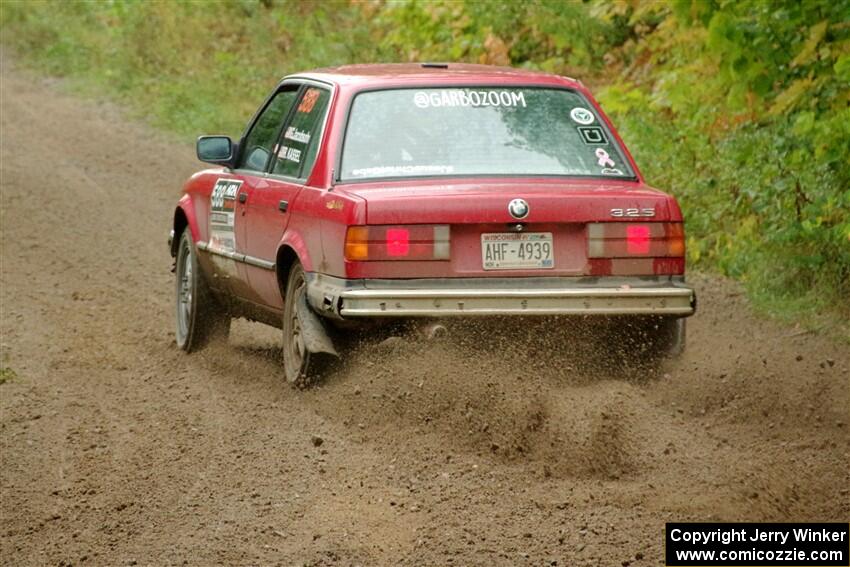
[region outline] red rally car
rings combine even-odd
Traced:
[[[187,352],[199,348],[217,333],[226,333],[232,317],[243,317],[282,328],[285,375],[293,383],[310,377],[316,353],[336,353],[333,337],[344,322],[386,319],[498,316],[544,316],[615,317],[625,321],[624,334],[639,332],[657,354],[676,354],[684,347],[684,319],[695,311],[695,293],[685,282],[685,251],[682,213],[674,198],[645,184],[636,164],[607,117],[582,83],[570,78],[507,68],[456,64],[347,65],[284,77],[260,108],[237,143],[225,136],[202,136],[197,143],[197,158],[216,167],[195,173],[185,185],[174,215],[170,247],[175,260],[177,344]]]

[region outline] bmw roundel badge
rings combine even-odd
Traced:
[[[528,216],[529,212],[529,205],[525,200],[521,199],[514,199],[509,203],[508,208],[509,213],[516,219],[522,219]]]

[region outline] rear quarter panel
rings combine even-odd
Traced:
[[[366,203],[361,197],[342,191],[326,191],[311,189],[301,193],[309,200],[304,203],[305,212],[309,211],[310,219],[305,216],[304,223],[299,229],[300,234],[307,235],[307,251],[312,259],[321,259],[305,269],[342,277],[346,276],[344,254],[344,245],[347,227],[353,225],[361,225],[366,223]]]

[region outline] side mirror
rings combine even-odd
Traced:
[[[234,145],[231,139],[226,136],[202,136],[198,138],[196,146],[196,153],[199,160],[203,162],[231,167],[234,155]]]

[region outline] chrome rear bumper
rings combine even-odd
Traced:
[[[686,285],[681,277],[589,278],[467,278],[432,280],[347,280],[311,273],[308,278],[308,298],[315,309],[328,316],[346,318],[379,317],[428,317],[524,315],[531,316],[554,315],[647,315],[688,316],[694,313],[696,300],[694,290]]]

